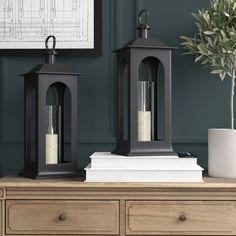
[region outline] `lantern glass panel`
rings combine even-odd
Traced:
[[[162,63],[157,59],[153,57],[148,57],[143,60],[139,67],[138,92],[138,141],[143,142],[148,142],[153,141],[164,140],[164,104],[164,72]]]
[[[54,164],[67,163],[71,162],[70,159],[71,140],[70,133],[70,118],[71,114],[70,110],[70,104],[71,100],[69,91],[67,87],[62,83],[54,83],[48,88],[46,102],[47,102],[46,106],[45,139],[45,152],[46,156],[45,160],[47,165]]]
[[[59,117],[61,113],[61,107],[58,105],[47,105],[46,108],[46,112],[47,116],[46,123],[47,131],[46,129],[45,139],[46,159],[46,164],[58,164],[58,163],[60,159],[60,151],[59,132],[59,128],[58,130],[59,122]]]

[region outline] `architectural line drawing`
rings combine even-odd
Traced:
[[[0,49],[33,49],[44,48],[44,44],[45,38],[49,35],[54,35],[57,39],[57,48],[94,48],[94,0],[39,0],[35,1],[29,0],[0,0]]]

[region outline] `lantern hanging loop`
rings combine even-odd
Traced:
[[[47,37],[45,41],[45,45],[47,50],[49,50],[48,45],[49,39],[52,38],[53,39],[53,43],[52,50],[55,50],[56,42],[56,37],[52,35],[51,35]]]
[[[54,64],[55,62],[55,56],[57,53],[55,49],[56,45],[56,37],[52,35],[51,35],[47,37],[45,41],[46,53],[46,63],[50,64]],[[50,48],[48,47],[48,43],[50,39],[51,38],[53,39],[53,43],[52,48]]]
[[[147,25],[149,16],[149,11],[146,9],[142,9],[144,10],[141,10],[138,16],[138,20],[139,24],[142,24],[142,15],[145,14],[145,17],[144,20],[145,18],[144,25]]]
[[[150,28],[148,24],[149,12],[148,10],[144,9],[142,10],[141,10],[138,16],[138,22],[139,24],[136,29],[138,30],[138,37],[141,38],[148,38],[148,30],[150,30]],[[142,22],[142,17],[145,13],[144,22]]]

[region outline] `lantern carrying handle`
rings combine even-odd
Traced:
[[[57,53],[55,49],[56,45],[56,37],[52,35],[51,35],[47,37],[45,41],[46,53],[46,63],[50,64],[54,64],[55,62],[55,56]],[[51,38],[53,39],[53,43],[52,48],[50,48],[48,47],[48,43],[50,39]]]
[[[52,35],[51,35],[47,37],[45,41],[45,46],[47,50],[55,50],[56,44],[56,37]],[[53,45],[52,49],[49,49],[48,47],[48,43],[50,38],[53,38]]]
[[[138,22],[139,24],[136,29],[138,30],[138,37],[141,38],[148,38],[148,32],[150,29],[149,25],[148,24],[149,11],[146,9],[142,9],[144,10],[141,10],[138,16]],[[145,13],[144,22],[141,21],[143,20],[142,17]]]
[[[145,18],[143,19],[145,19],[144,24],[145,25],[147,26],[149,15],[149,11],[146,9],[142,9],[144,10],[141,10],[138,16],[138,20],[139,24],[143,24],[142,21],[142,15],[145,14]]]

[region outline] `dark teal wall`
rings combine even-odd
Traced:
[[[78,89],[79,95],[79,130],[78,156],[80,168],[84,168],[89,161],[88,156],[95,151],[110,151],[114,148],[115,137],[115,58],[111,51],[120,46],[135,36],[135,30],[137,14],[142,8],[150,9],[150,24],[152,28],[151,35],[159,38],[171,46],[178,46],[173,56],[173,143],[176,151],[191,151],[197,154],[201,165],[206,166],[207,160],[207,129],[211,127],[226,127],[228,120],[228,82],[221,82],[216,76],[210,75],[209,71],[194,63],[193,56],[181,56],[183,52],[180,46],[179,35],[192,35],[196,30],[193,19],[190,13],[200,8],[208,7],[209,0],[103,0],[103,4],[102,57],[94,57],[59,56],[58,61],[67,64],[75,71],[86,73],[79,81]],[[34,65],[42,63],[43,55],[33,56],[20,56],[0,56],[0,79],[1,83],[0,98],[1,111],[0,116],[0,165],[9,170],[20,170],[23,166],[23,80],[18,75],[29,71]]]

